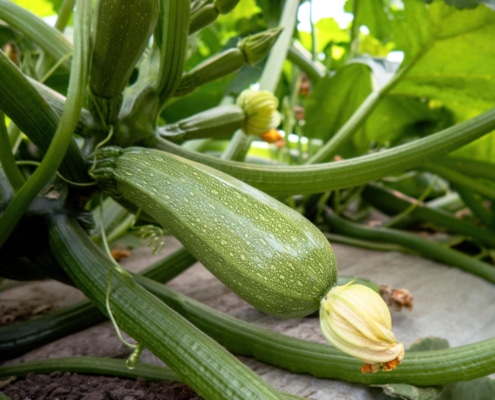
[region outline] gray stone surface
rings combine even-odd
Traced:
[[[454,346],[475,342],[495,335],[495,315],[490,307],[495,301],[495,291],[492,285],[476,277],[456,269],[414,256],[394,252],[384,253],[335,244],[334,248],[341,274],[371,279],[378,283],[398,288],[407,288],[414,296],[414,309],[410,311],[392,312],[394,330],[398,339],[408,346],[418,339],[428,336],[437,336],[445,338]],[[169,283],[171,287],[213,307],[242,319],[285,334],[318,342],[326,342],[319,330],[317,317],[291,320],[279,320],[260,313],[244,302],[218,281],[200,264],[196,265]],[[370,392],[363,386],[293,374],[244,357],[243,361],[265,379],[281,390],[315,400],[349,399],[362,400],[372,399]],[[8,363],[51,357],[83,355],[124,357],[128,351],[119,341],[109,323],[105,323],[87,330],[44,346]],[[41,302],[49,303],[52,308],[57,308],[81,299],[81,294],[76,290],[54,282],[41,282],[15,287],[0,293],[0,302],[9,302],[17,299],[25,301],[29,296]],[[147,266],[164,254],[153,256],[147,247],[134,250],[132,256],[123,262],[124,267],[135,271]],[[142,362],[161,363],[153,355],[145,351],[142,357]],[[167,251],[172,251],[178,246],[174,240],[168,240]]]

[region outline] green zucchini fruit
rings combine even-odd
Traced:
[[[281,318],[292,318],[306,316],[317,310],[321,300],[336,282],[337,269],[333,250],[324,235],[309,221],[296,211],[258,190],[226,174],[211,168],[162,151],[137,147],[122,148],[109,147],[99,150],[96,166],[92,173],[102,189],[114,197],[132,203],[151,216],[173,234],[216,277],[246,301],[261,311]]]
[[[89,82],[89,87],[95,103],[91,107],[96,107],[98,113],[113,120],[118,114],[122,101],[122,93],[130,78],[136,64],[142,54],[157,23],[160,7],[160,0],[142,0],[138,1],[118,0],[99,0],[97,4],[90,77]]]

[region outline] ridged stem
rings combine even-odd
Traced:
[[[380,178],[421,166],[427,161],[444,155],[492,131],[495,127],[495,108],[467,121],[458,124],[429,136],[389,149],[372,154],[357,157],[336,162],[297,166],[273,166],[249,164],[220,159],[188,150],[156,137],[150,138],[146,144],[150,147],[155,147],[214,167],[240,179],[274,196],[284,196],[296,194],[306,194],[322,192],[361,185]]]
[[[144,377],[150,381],[171,381],[182,382],[178,375],[168,368],[139,363],[134,369],[130,369],[125,365],[125,361],[113,358],[80,356],[82,357],[51,358],[45,359],[38,361],[25,362],[17,365],[0,366],[0,378],[6,378],[13,376],[24,376],[30,373],[39,374],[48,374],[52,372],[59,371],[84,374],[98,374],[116,376],[123,378],[127,378],[136,379],[140,377]]]
[[[453,233],[465,235],[479,241],[488,247],[495,248],[495,233],[487,229],[469,222],[454,217],[451,213],[429,207],[420,202],[416,203],[404,196],[399,197],[391,191],[374,184],[368,184],[362,192],[363,199],[379,210],[394,214],[402,212],[412,205],[414,205],[409,214],[414,217],[421,220],[446,229]]]
[[[90,37],[91,3],[83,0],[78,0],[75,22],[74,47],[74,53],[66,103],[62,116],[51,143],[40,165],[33,174],[15,194],[13,199],[0,218],[0,225],[2,229],[0,233],[0,247],[2,246],[32,201],[51,179],[61,164],[66,153],[73,139],[73,132],[76,128],[83,103],[87,79],[89,71]]]
[[[140,344],[149,349],[179,375],[182,379],[207,400],[225,400],[254,398],[279,399],[278,393],[268,384],[214,341],[139,285],[133,278],[129,278],[119,273],[113,273],[111,290],[109,299],[114,317],[120,328],[136,339]],[[114,268],[113,264],[89,238],[79,225],[75,221],[64,215],[52,216],[49,224],[50,244],[57,259],[67,273],[75,283],[97,306],[102,312],[106,312],[108,273]]]
[[[136,277],[139,283],[231,351],[239,355],[252,357],[262,362],[297,373],[309,374],[321,378],[335,379],[364,384],[397,383],[406,383],[414,385],[440,385],[461,380],[469,380],[495,373],[495,337],[472,344],[449,349],[419,352],[407,352],[403,361],[397,369],[391,372],[371,374],[362,374],[360,370],[361,362],[341,352],[332,346],[287,336],[238,319],[216,310],[146,278]]]
[[[495,268],[491,265],[478,260],[459,251],[454,250],[413,234],[395,229],[376,227],[367,227],[361,224],[350,222],[338,217],[328,210],[325,211],[324,216],[325,221],[336,231],[342,234],[361,239],[392,243],[400,245],[413,250],[419,254],[442,263],[453,266],[483,278],[490,282],[495,283]]]
[[[480,181],[476,180],[462,172],[460,172],[449,167],[434,162],[428,161],[421,168],[440,176],[449,181],[457,185],[461,185],[466,188],[482,195],[492,200],[495,200],[495,185],[491,186],[484,184]]]
[[[20,355],[30,350],[68,335],[90,327],[108,319],[88,300],[84,300],[73,305],[35,319],[6,326],[0,327],[0,359],[6,360]],[[138,273],[160,283],[166,283],[177,276],[192,265],[196,260],[184,247]]]

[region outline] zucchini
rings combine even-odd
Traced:
[[[97,4],[95,28],[89,85],[93,100],[90,104],[90,109],[96,119],[102,115],[106,122],[114,122],[122,103],[122,93],[130,78],[136,64],[142,54],[157,23],[160,7],[160,0],[142,0],[138,1],[118,0],[99,0]]]
[[[132,203],[151,216],[173,234],[216,277],[246,301],[261,311],[278,317],[289,318],[306,316],[319,309],[320,302],[336,281],[337,269],[333,250],[323,234],[308,220],[294,210],[262,192],[226,174],[211,168],[162,151],[137,147],[122,148],[108,147],[98,151],[96,165],[91,175],[98,181],[101,188],[116,199]]]

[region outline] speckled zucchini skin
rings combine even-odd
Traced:
[[[207,269],[228,287],[253,306],[268,314],[284,318],[303,317],[317,310],[323,297],[336,282],[337,268],[333,250],[323,234],[309,221],[297,212],[262,192],[228,175],[206,166],[161,151],[134,147],[123,149],[110,147],[100,151],[94,175],[101,187],[118,200],[123,198],[141,208],[174,234]]]

